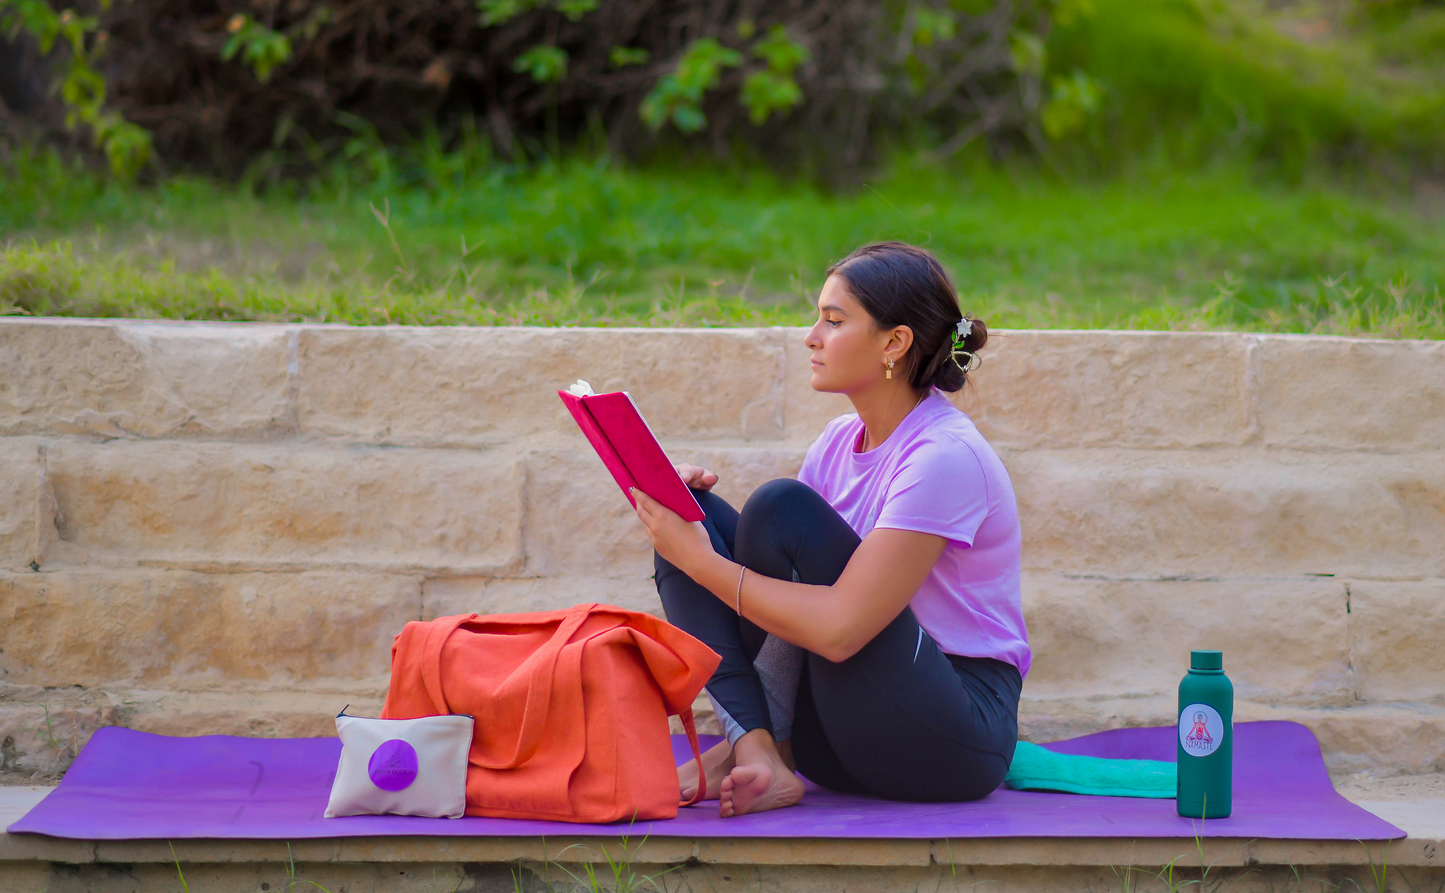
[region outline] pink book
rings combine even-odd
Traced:
[[[558,390],[559,395],[631,504],[636,507],[628,488],[636,487],[689,522],[704,520],[705,516],[696,499],[667,457],[627,392],[594,394],[586,382],[580,381],[565,390]]]

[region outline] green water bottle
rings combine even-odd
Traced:
[[[1193,650],[1191,654],[1191,667],[1179,684],[1179,700],[1177,766],[1177,811],[1180,816],[1207,819],[1228,817],[1232,810],[1233,685],[1223,671],[1222,652],[1214,650]]]

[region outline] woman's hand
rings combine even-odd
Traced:
[[[676,471],[689,488],[702,491],[710,490],[718,481],[717,475],[703,468],[687,464],[680,464],[675,466]]]
[[[686,522],[679,515],[635,487],[630,491],[636,503],[637,516],[644,526],[654,548],[661,557],[686,573],[693,567],[698,559],[714,553],[710,539],[701,522]]]

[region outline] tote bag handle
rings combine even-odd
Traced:
[[[695,727],[694,716],[691,705],[678,714],[689,742],[698,769],[699,781],[695,794],[691,799],[682,801],[681,806],[691,806],[703,800],[707,792],[707,782],[701,758],[699,741]]]
[[[551,699],[553,678],[561,650],[589,616],[597,604],[584,604],[569,608],[550,640],[529,658],[534,664],[528,687],[521,726],[513,755],[499,763],[485,763],[472,757],[471,764],[484,769],[503,770],[516,768],[535,754],[541,743]],[[429,694],[442,712],[450,712],[440,684],[440,668],[442,647],[459,626],[478,617],[474,614],[457,616],[455,621],[433,630],[426,647],[435,649],[435,659],[423,661],[423,679]]]

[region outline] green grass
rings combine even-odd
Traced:
[[[1210,159],[1226,152],[1269,164],[1272,175],[1296,182],[1323,165],[1354,172],[1369,171],[1402,181],[1419,172],[1445,172],[1445,11],[1403,2],[1359,0],[1087,0],[1091,13],[1060,23],[1049,37],[1050,72],[1065,75],[1078,68],[1102,84],[1106,101],[1086,137],[1061,148],[1061,160],[1088,169],[1115,170],[1161,154],[1172,164]],[[1399,12],[1368,14],[1395,6]]]
[[[388,161],[388,175],[363,179],[338,172],[301,194],[264,193],[180,177],[146,188],[109,183],[44,153],[20,152],[0,168],[0,313],[83,316],[429,324],[748,325],[803,322],[827,264],[862,242],[893,237],[929,246],[955,275],[965,309],[1001,326],[1232,329],[1445,338],[1445,222],[1424,203],[1343,190],[1323,183],[1275,184],[1240,165],[1217,164],[1183,175],[1122,174],[1101,182],[1066,183],[1051,175],[966,161],[946,168],[908,160],[840,195],[747,168],[633,169],[584,158],[526,168],[441,153]]]

